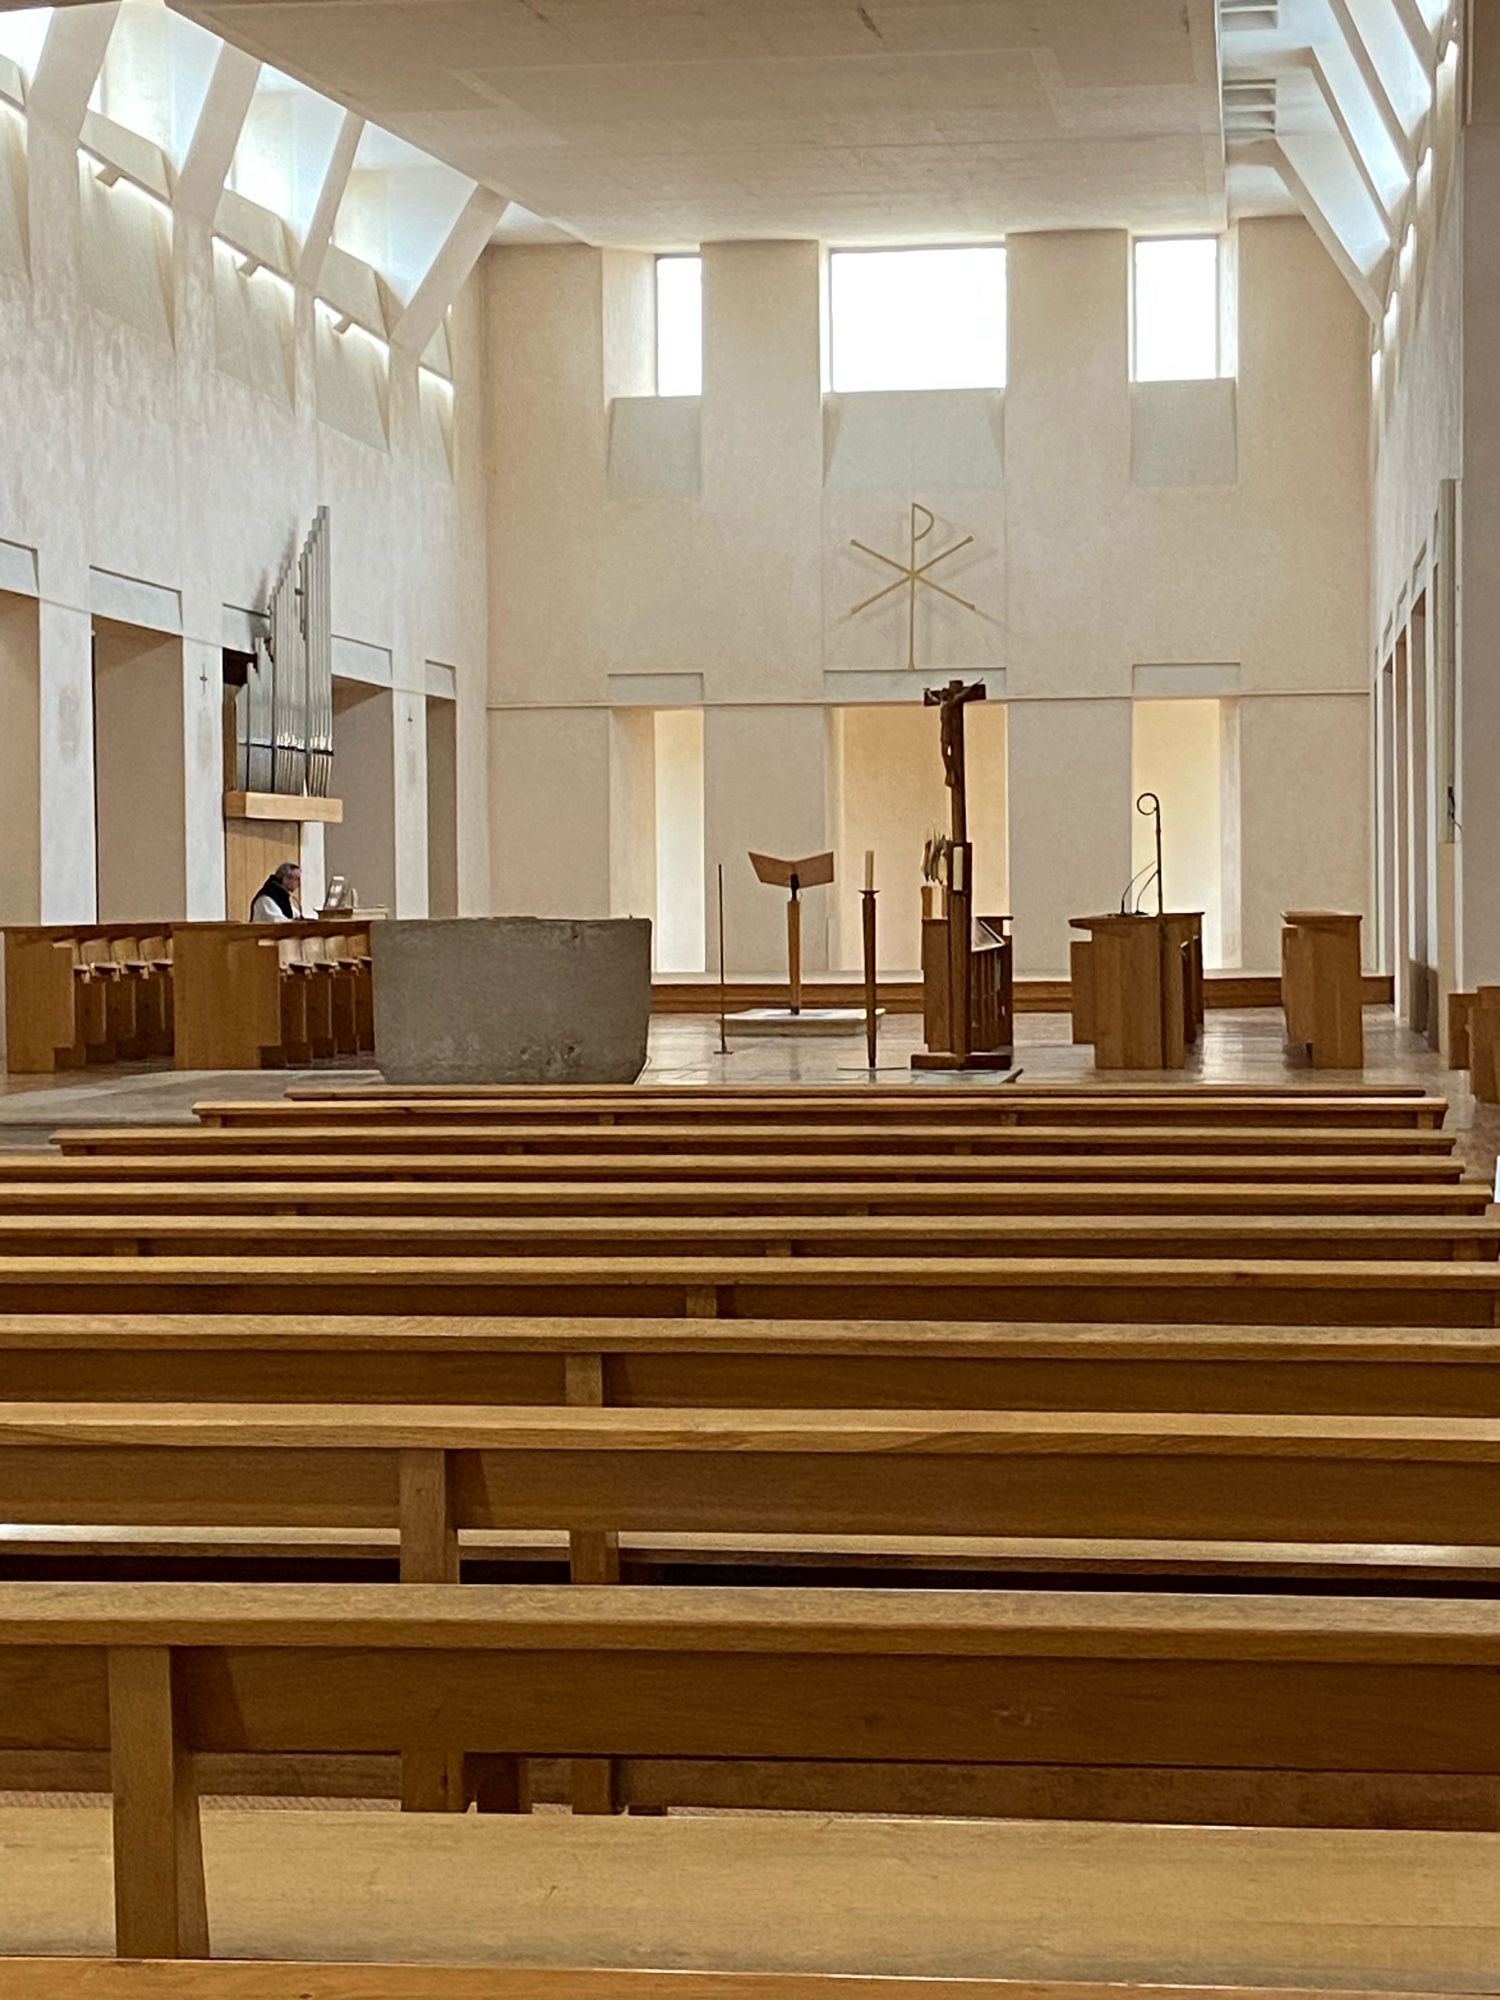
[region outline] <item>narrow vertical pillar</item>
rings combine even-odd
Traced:
[[[611,1584],[620,1582],[618,1534],[611,1531],[570,1531],[570,1573],[574,1583]],[[572,1801],[575,1814],[610,1814],[619,1809],[618,1767],[609,1758],[577,1758],[572,1761]],[[602,1354],[569,1355],[565,1361],[565,1393],[569,1407],[601,1407],[606,1402]]]
[[[116,1937],[116,1951],[120,1957],[162,1959],[210,1955],[198,1802],[189,1752],[175,1695],[173,1659],[169,1648],[111,1648],[108,1663]]]
[[[442,1450],[410,1449],[400,1453],[399,1488],[400,1582],[457,1584],[461,1572],[447,1456]],[[403,1811],[463,1811],[466,1805],[462,1749],[424,1748],[404,1750],[402,1757],[401,1803]]]
[[[39,613],[41,922],[50,924],[94,921],[97,912],[92,659],[92,622],[88,612],[42,600]]]

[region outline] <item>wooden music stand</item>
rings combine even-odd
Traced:
[[[801,1013],[802,983],[801,972],[800,894],[803,889],[833,884],[834,876],[834,854],[829,852],[798,860],[784,860],[750,851],[749,858],[761,883],[788,889],[787,923],[789,1010],[794,1017]]]

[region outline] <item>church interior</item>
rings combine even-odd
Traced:
[[[1500,1993],[1500,675],[1486,661],[1500,605],[1500,0],[0,0],[0,2000],[1345,2000]]]

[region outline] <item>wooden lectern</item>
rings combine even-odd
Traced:
[[[1314,1068],[1363,1068],[1362,1008],[1363,996],[1359,914],[1317,910],[1284,912],[1282,940],[1282,997],[1288,1044],[1305,1046]]]
[[[788,889],[787,921],[789,1012],[795,1016],[801,1013],[802,982],[801,961],[800,894],[803,889],[832,884],[834,877],[834,854],[830,852],[798,860],[785,860],[750,851],[749,858],[761,883]]]
[[[1203,1004],[1201,912],[1165,912],[1159,915],[1118,914],[1073,917],[1070,927],[1087,932],[1087,939],[1075,942],[1071,950],[1073,1041],[1094,1043],[1096,1068],[1155,1070],[1185,1067],[1187,1049],[1197,1042],[1201,1029]]]

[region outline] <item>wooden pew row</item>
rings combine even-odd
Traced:
[[[932,1810],[931,1766],[976,1768],[990,1800],[1004,1801],[1011,1779],[1058,1773],[1053,1816],[1067,1816],[1069,1782],[1088,1770],[1123,1788],[1147,1773],[1191,1774],[1204,1821],[1233,1820],[1238,1777],[1288,1773],[1347,1802],[1350,1782],[1378,1774],[1391,1792],[1417,1781],[1395,1823],[1423,1823],[1422,1786],[1500,1777],[1500,1608],[1492,1603],[1091,1594],[762,1590],[495,1589],[413,1584],[381,1588],[7,1585],[0,1588],[0,1748],[110,1752],[114,1815],[116,1939],[121,1956],[207,1956],[210,1947],[192,1759],[199,1754],[382,1753],[649,1760],[663,1789],[690,1803],[724,1785],[760,1804],[789,1779],[823,1811],[862,1810],[874,1788],[889,1812]]]
[[[1257,1187],[1267,1183],[1400,1189],[1460,1185],[1465,1175],[1464,1163],[1452,1154],[1391,1154],[1297,1151],[1280,1154],[1137,1152],[998,1153],[979,1158],[917,1149],[898,1154],[692,1155],[691,1180],[700,1186],[728,1182],[775,1188],[831,1182],[877,1186],[914,1182],[947,1188],[1086,1183],[1104,1185],[1199,1181]],[[600,1154],[582,1138],[577,1152],[549,1156],[421,1149],[396,1153],[345,1143],[318,1153],[234,1150],[148,1153],[95,1151],[0,1151],[0,1190],[14,1181],[83,1186],[123,1182],[198,1185],[301,1181],[525,1184],[543,1182],[629,1182],[642,1188],[684,1180],[684,1164],[671,1156]]]
[[[1006,1215],[1179,1217],[1224,1215],[1481,1217],[1491,1208],[1491,1188],[1483,1181],[1398,1186],[1364,1183],[1170,1181],[1010,1183],[810,1181],[798,1182],[576,1182],[285,1180],[250,1183],[167,1179],[100,1182],[56,1179],[0,1182],[0,1212],[7,1216],[153,1215],[294,1216],[617,1216],[922,1216],[933,1218]]]
[[[619,1532],[932,1538],[929,1560],[941,1563],[943,1538],[1021,1537],[1096,1543],[1102,1568],[1120,1540],[1273,1545],[1398,1544],[1414,1557],[1427,1547],[1500,1549],[1500,1423],[1492,1419],[1275,1417],[1166,1413],[664,1410],[363,1406],[0,1404],[0,1519],[62,1527],[396,1528],[404,1583],[457,1580],[460,1530],[567,1530],[576,1581],[617,1582]]]
[[[647,1094],[728,1099],[797,1096],[808,1100],[841,1099],[867,1089],[860,1084],[754,1083],[670,1084],[647,1077],[634,1084],[543,1083],[425,1084],[308,1081],[289,1084],[285,1099],[362,1102],[386,1099],[439,1099],[452,1096],[493,1101],[515,1098],[567,1100]],[[1129,1096],[1153,1099],[1276,1098],[1311,1094],[1323,1098],[1388,1098],[1429,1096],[1427,1085],[1366,1077],[1355,1083],[1320,1078],[1299,1082],[1188,1082],[1092,1079],[1086,1084],[1062,1080],[1050,1082],[1028,1078],[1023,1084],[928,1084],[947,1100],[990,1096],[1000,1089],[1029,1098]]]
[[[6,2000],[1442,2000],[1438,1994],[1369,1990],[1118,1982],[816,1973],[663,1971],[510,1966],[195,1960],[111,1960],[53,1958],[0,1958]]]
[[[365,1133],[336,1122],[277,1127],[221,1128],[185,1125],[61,1128],[52,1140],[64,1153],[125,1155],[290,1154],[346,1151],[371,1142],[385,1154],[437,1151],[555,1155],[584,1151],[614,1157],[780,1154],[971,1154],[979,1158],[1019,1153],[1063,1155],[1094,1152],[1258,1156],[1292,1155],[1304,1149],[1317,1155],[1446,1157],[1453,1149],[1452,1135],[1432,1130],[1326,1128],[1226,1130],[1210,1126],[1163,1129],[1150,1125],[1001,1127],[898,1123],[879,1128],[817,1124],[774,1126],[668,1123],[643,1128],[542,1123],[379,1126]]]
[[[405,1305],[462,1317],[492,1316],[914,1320],[1252,1324],[1376,1326],[1490,1326],[1500,1323],[1500,1264],[1476,1260],[1055,1258],[734,1256],[511,1258],[322,1255],[304,1262],[270,1256],[120,1256],[0,1257],[0,1313],[207,1312],[287,1315],[389,1313]]]
[[[130,1215],[0,1215],[0,1257],[216,1257],[273,1253],[288,1259],[376,1255],[428,1259],[749,1257],[863,1259],[1029,1258],[1151,1259],[1470,1260],[1494,1263],[1500,1256],[1500,1219],[1393,1215],[1017,1215],[911,1216],[766,1215],[660,1216],[655,1214],[534,1216],[356,1215],[278,1216],[271,1226],[259,1215],[159,1214],[148,1210]]]
[[[753,1972],[747,1973],[457,1965],[191,1960],[8,1959],[0,1960],[7,2000],[1441,2000],[1439,1995],[1324,1987],[1307,1988],[1119,1982]]]
[[[811,1099],[799,1091],[738,1096],[633,1087],[627,1091],[562,1099],[515,1094],[500,1100],[455,1093],[438,1098],[396,1096],[365,1100],[201,1100],[193,1108],[200,1123],[223,1129],[267,1129],[345,1121],[359,1131],[411,1124],[491,1124],[533,1119],[619,1125],[650,1125],[700,1119],[713,1122],[967,1125],[970,1121],[988,1127],[1142,1124],[1303,1129],[1307,1127],[1439,1130],[1449,1107],[1440,1097],[1369,1098],[1290,1093],[1271,1097],[1164,1097],[1052,1093],[1034,1099],[1012,1088],[981,1092],[848,1090]]]
[[[0,1384],[10,1400],[77,1401],[599,1405],[637,1408],[1078,1410],[1500,1417],[1500,1336],[1484,1329],[1266,1326],[899,1322],[497,1318],[127,1313],[108,1311],[0,1317]]]

